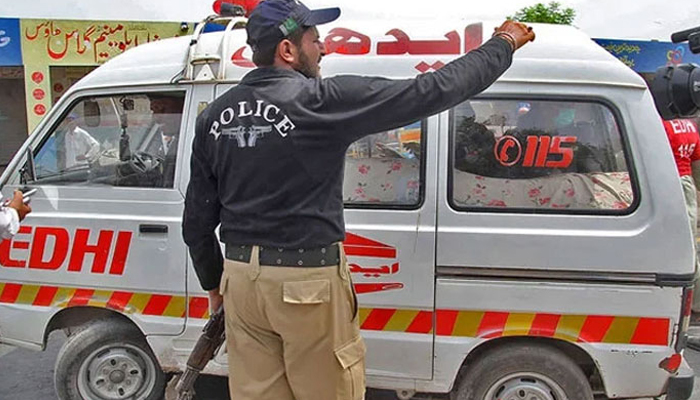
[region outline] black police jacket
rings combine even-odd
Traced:
[[[202,287],[207,291],[218,287],[223,269],[223,256],[214,231],[220,224],[220,238],[223,243],[267,246],[279,248],[315,248],[344,240],[343,198],[342,194],[345,153],[350,144],[367,135],[404,126],[452,107],[487,88],[511,65],[513,55],[509,44],[501,38],[493,38],[479,48],[446,65],[437,72],[422,74],[413,79],[400,80],[346,75],[322,79],[308,79],[296,71],[270,67],[256,69],[245,76],[239,84],[214,101],[198,116],[192,150],[190,183],[187,190],[182,231]]]

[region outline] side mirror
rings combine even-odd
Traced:
[[[700,109],[700,66],[693,64],[683,64],[676,66],[666,66],[658,69],[651,85],[651,89],[657,110],[664,120],[670,120],[683,117],[691,117],[698,113]]]
[[[28,147],[25,153],[25,162],[24,166],[20,170],[20,183],[23,185],[36,181],[36,172],[32,148]]]
[[[83,112],[85,124],[89,127],[99,127],[101,123],[101,117],[99,103],[95,101],[91,100],[87,100],[83,102]]]

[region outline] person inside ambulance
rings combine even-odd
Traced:
[[[16,190],[12,199],[7,202],[3,201],[1,192],[0,195],[0,242],[6,239],[10,239],[18,232],[20,223],[31,211],[31,207],[27,204],[24,204],[22,192]]]
[[[600,143],[592,122],[596,119],[591,112],[591,107],[586,104],[567,102],[539,101],[529,103],[527,108],[519,107],[518,111],[517,132],[523,138],[529,135],[571,137],[576,138],[574,163],[566,170],[541,169],[533,172],[540,176],[544,176],[559,172],[575,172],[579,173],[606,172],[604,146]]]
[[[58,129],[64,132],[63,141],[63,160],[64,169],[69,169],[82,166],[86,166],[98,159],[100,152],[100,143],[84,129],[79,126],[80,119],[77,113],[72,112],[64,119]]]
[[[178,143],[184,98],[180,97],[170,96],[163,94],[149,96],[153,122],[156,132],[147,148],[147,152],[155,156],[160,162],[160,168],[162,175],[162,183],[158,186],[167,187],[172,187],[173,183],[178,147]]]
[[[455,147],[455,168],[462,171],[482,176],[504,178],[508,178],[508,169],[503,167],[496,159],[494,155],[494,149],[496,145],[496,138],[493,132],[489,130],[486,123],[480,123],[476,122],[476,113],[469,102],[465,102],[455,107],[455,115],[459,116],[456,122]]]

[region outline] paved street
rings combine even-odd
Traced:
[[[51,337],[46,352],[37,352],[21,349],[15,349],[0,358],[0,400],[49,400],[55,398],[53,386],[53,370],[57,354],[65,337],[58,333],[54,333]],[[204,376],[199,380],[197,388],[198,400],[228,400],[225,378]],[[689,362],[696,372],[696,381],[693,400],[700,400],[700,352],[687,351],[686,356]],[[383,392],[371,391],[366,400],[397,400],[396,396],[390,392]],[[0,348],[0,355],[4,354],[3,348]]]
[[[0,400],[47,400],[54,399],[53,376],[54,366],[58,352],[66,337],[61,333],[55,333],[51,336],[46,352],[37,352],[21,349],[14,349],[5,354],[8,350],[0,345]],[[218,377],[204,376],[197,383],[198,400],[228,400],[226,379]],[[391,393],[374,392],[367,396],[367,400],[394,400],[397,398]]]

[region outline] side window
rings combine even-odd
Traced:
[[[406,127],[368,136],[352,144],[347,151],[345,165],[344,196],[345,204],[351,206],[371,205],[407,207],[418,205],[421,201],[422,141],[422,122],[417,122]]]
[[[464,103],[452,110],[451,141],[452,170],[451,177],[451,204],[458,209],[489,208],[495,209],[550,210],[576,210],[580,211],[613,210],[621,212],[631,207],[635,198],[629,167],[626,160],[621,134],[613,112],[604,105],[590,102],[557,101],[476,100]]]
[[[95,186],[149,187],[172,188],[177,160],[178,143],[184,102],[184,92],[149,93],[85,98],[76,103],[63,117],[50,134],[35,151],[36,184]]]

